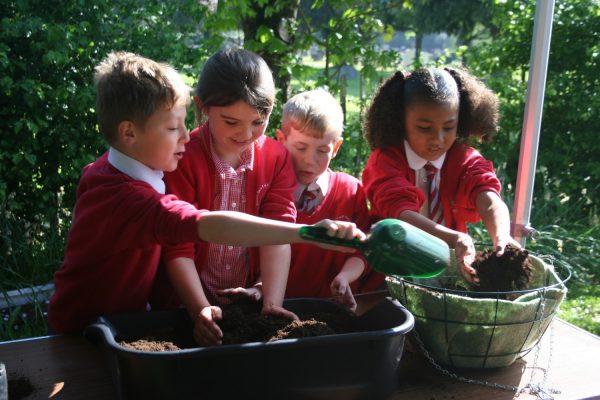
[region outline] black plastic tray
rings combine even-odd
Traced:
[[[228,399],[232,398],[317,399],[370,399],[385,398],[393,392],[398,382],[398,367],[402,354],[405,335],[414,327],[414,317],[394,299],[386,298],[355,320],[358,332],[306,338],[186,349],[169,352],[150,352],[128,349],[118,344],[117,340],[131,340],[159,332],[174,339],[175,343],[191,342],[191,321],[184,310],[115,315],[101,318],[86,329],[85,336],[103,348],[119,399]],[[289,299],[283,305],[300,316],[316,312],[332,311],[339,307],[336,303],[319,299]]]

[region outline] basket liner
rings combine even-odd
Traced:
[[[412,282],[405,279],[389,276],[386,280],[389,290],[415,317],[415,330],[426,348],[437,362],[456,367],[479,368],[490,368],[508,366],[532,349],[548,327],[559,305],[565,296],[567,289],[552,267],[537,257],[529,255],[533,270],[532,282],[529,289],[510,293],[519,296],[514,300],[505,300],[499,297],[507,292],[487,293],[485,298],[476,298],[482,293],[443,289],[450,283],[467,286],[461,278],[455,261],[442,276],[428,280],[416,279]]]

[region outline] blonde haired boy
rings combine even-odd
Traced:
[[[332,171],[329,167],[330,162],[336,155],[342,143],[343,115],[340,105],[330,93],[322,89],[317,89],[298,94],[287,101],[283,108],[281,129],[277,131],[277,138],[288,150],[292,156],[297,182],[295,193],[298,223],[309,223],[325,218],[329,218],[355,222],[360,229],[367,229],[369,225],[369,214],[366,197],[361,184],[357,179],[345,173]],[[331,251],[313,248],[300,244],[293,244],[292,249],[292,257],[286,293],[286,297],[316,297],[327,298],[332,296],[352,310],[356,308],[351,286],[361,291],[374,288],[383,282],[383,276],[374,276],[375,272],[367,268],[364,258],[357,254],[337,254]],[[368,277],[368,284],[364,285],[362,281]]]

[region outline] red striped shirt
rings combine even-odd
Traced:
[[[247,286],[249,277],[249,252],[247,247],[210,244],[208,248],[207,265],[200,271],[200,276],[206,296],[211,304],[226,304],[232,302],[229,298],[216,295],[216,290],[221,289]],[[215,168],[215,189],[214,210],[222,210],[246,212],[246,196],[245,192],[246,170],[252,170],[254,152],[252,146],[241,155],[241,163],[237,169],[232,168],[229,164],[219,158],[215,151],[211,141],[211,153]]]

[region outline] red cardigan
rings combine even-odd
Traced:
[[[157,193],[148,183],[135,180],[122,173],[109,164],[106,153],[99,159],[85,167],[77,189],[77,199],[62,266],[54,275],[55,292],[50,300],[48,317],[51,328],[57,333],[71,332],[81,330],[98,316],[122,312],[144,311],[147,304],[160,257],[161,245],[198,240],[197,225],[201,212],[187,203],[177,200],[174,196]]]
[[[309,244],[292,244],[292,258],[285,297],[317,297],[324,298],[331,297],[330,285],[332,280],[341,270],[345,262],[349,257],[360,256],[360,253],[351,254],[328,250]],[[366,198],[362,185],[356,178],[344,173],[330,171],[329,186],[328,192],[323,200],[310,215],[299,211],[297,222],[304,224],[313,224],[324,219],[351,221],[364,231],[368,231],[370,221]],[[371,290],[383,282],[384,276],[367,268],[359,280],[352,285],[354,291]]]
[[[296,213],[293,194],[296,184],[296,180],[291,157],[283,145],[264,135],[254,142],[254,157],[252,170],[246,171],[246,213],[266,218],[295,223]],[[215,166],[212,160],[210,145],[210,135],[208,123],[205,124],[191,132],[190,142],[186,145],[186,151],[176,170],[165,174],[165,180],[168,193],[172,193],[182,200],[186,201],[201,209],[215,210],[213,202],[215,195]],[[204,267],[208,253],[208,243],[189,243],[182,245],[164,247],[163,252],[163,262],[179,257],[193,258],[198,272]],[[173,307],[177,301],[163,266],[159,270],[161,282],[157,282],[157,299],[162,307]],[[258,248],[252,248],[250,254],[250,271],[258,271]],[[250,279],[254,280],[255,276],[251,274]]]
[[[440,173],[440,195],[447,227],[462,232],[467,232],[467,223],[479,221],[480,217],[476,210],[475,203],[478,194],[484,191],[490,191],[500,194],[501,184],[494,171],[492,162],[488,161],[478,152],[474,148],[455,142],[448,151]],[[409,167],[405,153],[404,145],[373,151],[362,174],[362,179],[371,207],[371,212],[376,220],[387,218],[396,218],[405,210],[419,211],[423,204],[425,198],[423,192],[415,186],[415,172]]]

